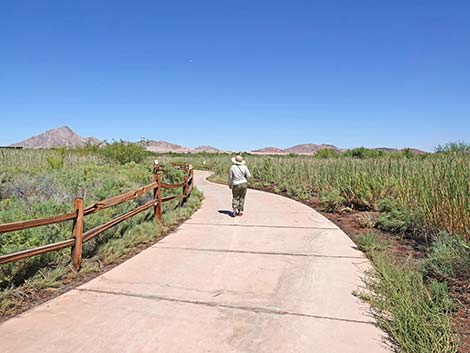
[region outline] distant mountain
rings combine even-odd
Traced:
[[[11,146],[20,146],[26,148],[37,149],[46,148],[69,147],[77,147],[89,144],[98,144],[102,142],[99,139],[92,137],[85,138],[80,136],[67,126],[63,126],[58,128],[48,130],[40,134],[20,142],[14,144]]]
[[[96,138],[92,137],[82,137],[75,133],[72,129],[67,126],[63,126],[58,128],[48,130],[40,134],[10,146],[15,147],[21,147],[35,149],[65,147],[77,147],[89,144],[102,144],[103,142]],[[214,147],[205,145],[200,146],[194,149],[164,141],[145,140],[137,143],[149,151],[160,153],[166,153],[170,152],[177,153],[193,153],[204,152],[217,153],[224,152]],[[273,147],[266,147],[252,151],[253,154],[296,154],[311,155],[323,149],[331,149],[338,152],[344,152],[345,150],[329,144],[300,144],[284,149]],[[374,149],[388,153],[392,152],[403,151],[404,149],[382,147]],[[423,154],[427,152],[414,148],[410,148],[411,152],[418,154]]]
[[[262,154],[280,154],[285,153],[284,150],[281,149],[276,147],[267,147],[259,149],[252,151],[252,152]]]
[[[289,153],[296,154],[313,154],[320,150],[325,149],[332,149],[336,151],[340,151],[336,146],[327,144],[299,144],[286,149],[282,149],[275,147],[267,147],[260,149],[252,151],[253,153],[258,154],[291,154]]]
[[[210,146],[202,145],[204,146],[200,146],[194,149],[193,152],[197,153],[198,152],[218,153],[224,152],[214,147]]]
[[[319,144],[321,145],[313,144],[301,144],[288,148],[283,151],[287,153],[302,154],[313,154],[320,150],[325,149],[331,149],[337,151],[339,150],[336,146],[327,144]]]
[[[179,153],[189,153],[193,151],[189,148],[175,144],[170,143],[166,141],[158,141],[148,140],[143,143],[145,148],[149,151],[159,153],[166,153],[170,152]]]

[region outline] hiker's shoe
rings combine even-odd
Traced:
[[[243,216],[243,212],[239,211],[238,214],[238,216]]]
[[[235,217],[239,214],[238,210],[234,208],[232,212],[232,216]]]

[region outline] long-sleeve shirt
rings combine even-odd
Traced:
[[[243,183],[247,183],[249,178],[251,178],[251,175],[249,170],[246,165],[235,165],[235,164],[231,166],[229,173],[228,183],[230,188],[235,185],[238,185]]]

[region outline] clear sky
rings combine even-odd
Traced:
[[[286,147],[300,143],[331,143],[341,147],[367,146],[414,147],[430,150],[437,144],[459,140],[470,141],[470,1],[367,0],[279,1],[240,0],[194,1],[40,1],[2,0],[0,7],[0,144],[9,144],[61,125],[68,125],[82,136],[136,140],[142,138],[164,140],[193,147],[203,144],[235,150],[273,146]]]

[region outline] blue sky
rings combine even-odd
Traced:
[[[300,143],[331,143],[341,147],[367,146],[414,147],[430,150],[437,144],[459,140],[470,141],[470,1],[380,1],[374,0],[272,1],[36,1],[0,1],[0,144],[6,145],[61,125],[68,125],[82,136],[136,140],[142,137],[168,141],[193,147],[206,143],[220,148],[238,150],[270,146],[286,147]]]

